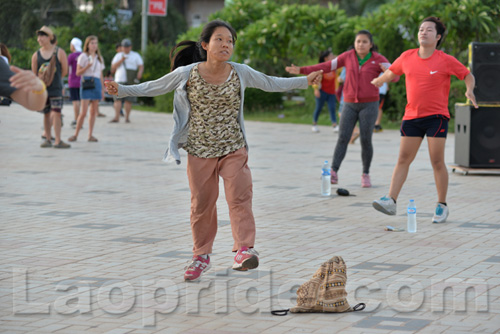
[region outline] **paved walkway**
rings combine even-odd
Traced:
[[[108,124],[113,112],[110,106],[100,107],[108,118],[97,118],[95,134],[99,143],[87,143],[87,125],[70,150],[39,148],[42,116],[14,105],[0,109],[0,333],[134,333],[498,333],[500,328],[500,177],[450,174],[449,203],[451,214],[446,224],[436,225],[430,223],[436,197],[433,176],[426,145],[422,146],[401,195],[396,216],[385,216],[371,208],[371,201],[386,194],[398,150],[399,136],[397,130],[374,134],[375,154],[371,172],[373,189],[360,189],[361,164],[359,143],[351,145],[339,173],[340,186],[349,190],[353,197],[320,197],[320,168],[325,159],[330,160],[336,138],[329,127],[322,127],[319,134],[312,133],[310,126],[246,122],[250,147],[250,165],[254,180],[254,211],[257,223],[257,249],[261,256],[261,267],[246,273],[232,271],[232,237],[222,188],[219,204],[219,229],[212,258],[213,267],[200,283],[187,284],[181,279],[192,245],[189,223],[190,194],[185,169],[185,151],[180,167],[161,162],[172,124],[171,115],[133,111],[130,123]],[[349,303],[366,302],[368,307],[362,312],[336,314],[294,314],[282,317],[271,316],[269,310],[293,307],[296,287],[310,278],[320,264],[334,255],[342,256],[348,267]],[[416,199],[418,215],[418,233],[384,232],[385,225],[398,226],[405,223],[405,206],[410,198]],[[65,106],[64,140],[72,135],[70,106]],[[453,164],[455,138],[451,135],[447,143],[446,161]]]

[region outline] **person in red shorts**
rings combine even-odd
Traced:
[[[379,87],[384,83],[399,75],[406,74],[406,81],[407,103],[400,131],[401,137],[399,156],[392,177],[389,194],[373,202],[373,207],[377,210],[389,215],[396,215],[396,201],[408,174],[409,168],[416,155],[425,135],[427,138],[430,158],[433,169],[438,198],[436,209],[432,219],[432,223],[444,223],[449,215],[446,199],[448,187],[448,174],[444,160],[445,144],[450,116],[448,109],[448,104],[451,74],[455,76],[466,83],[466,91],[465,95],[477,109],[477,105],[473,91],[475,84],[475,79],[468,69],[455,58],[437,49],[441,42],[446,29],[443,23],[437,17],[428,17],[421,23],[418,34],[419,48],[405,51],[389,68],[382,76],[372,80],[372,84]]]

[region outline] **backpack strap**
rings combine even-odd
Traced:
[[[274,315],[279,316],[283,316],[287,315],[290,309],[284,309],[282,310],[277,310],[271,311],[271,314]]]
[[[365,309],[366,305],[365,303],[359,303],[353,307],[353,311],[361,311]]]

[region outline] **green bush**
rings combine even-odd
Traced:
[[[406,93],[405,76],[402,76],[397,83],[389,83],[389,87],[388,98],[384,103],[383,110],[385,117],[390,120],[397,121],[401,120],[404,114],[407,101]]]
[[[453,118],[455,115],[455,104],[458,103],[465,103],[466,101],[465,93],[466,91],[466,87],[464,82],[460,80],[455,77],[452,77],[450,86],[450,90],[449,107],[450,114]]]
[[[8,49],[12,57],[12,59],[11,64],[24,69],[31,69],[31,58],[36,49],[31,50],[27,49],[21,49],[13,47]]]
[[[271,108],[281,108],[283,101],[283,93],[275,92],[266,92],[259,89],[251,88],[247,88],[245,91],[245,97],[244,104],[245,110],[254,110],[264,108],[266,107]]]
[[[170,72],[170,65],[169,50],[165,46],[158,44],[154,44],[150,43],[147,47],[145,53],[143,57],[145,66],[144,65],[143,81],[155,80],[161,77]]]
[[[147,47],[143,57],[144,63],[144,70],[143,77],[141,81],[148,81],[155,80],[161,77],[170,72],[170,65],[169,52],[166,47],[160,44],[154,44],[150,43]],[[156,99],[153,97],[140,97],[139,100],[140,103],[148,105],[156,105]]]
[[[154,97],[155,106],[155,110],[159,111],[160,112],[172,113],[173,111],[173,102],[174,92],[171,92],[166,94]]]

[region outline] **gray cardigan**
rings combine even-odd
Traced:
[[[189,116],[191,109],[187,94],[186,85],[192,68],[195,64],[190,65],[177,68],[177,69],[156,80],[143,83],[136,85],[118,85],[118,98],[129,96],[158,96],[175,90],[174,97],[174,108],[173,112],[174,126],[163,161],[180,163],[180,155],[178,149],[183,147],[186,142],[189,128]],[[229,62],[235,70],[240,80],[241,86],[241,101],[238,119],[240,124],[244,139],[246,148],[248,149],[243,117],[244,91],[247,87],[260,89],[269,92],[281,92],[293,89],[306,89],[308,85],[307,77],[284,78],[272,77],[257,71],[246,65],[232,62]]]

